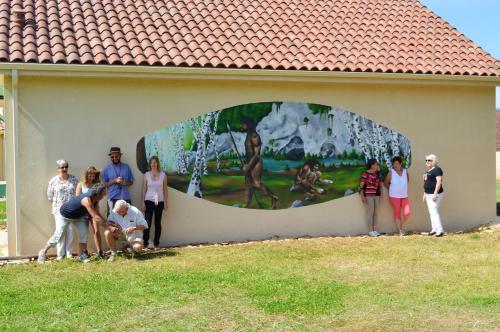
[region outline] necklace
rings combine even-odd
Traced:
[[[156,172],[151,171],[151,176],[154,182],[155,181],[158,179],[159,175],[159,173],[154,173]]]
[[[117,170],[114,164],[112,164],[113,169],[115,173],[116,177],[120,177],[121,175],[121,163],[119,163],[118,173]]]

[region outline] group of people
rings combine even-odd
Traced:
[[[142,190],[142,200],[140,209],[131,205],[129,187],[133,185],[134,179],[131,169],[126,163],[121,162],[122,153],[119,147],[112,147],[109,152],[110,164],[105,167],[102,174],[93,166],[88,167],[83,173],[80,181],[73,175],[69,174],[69,163],[62,159],[57,161],[58,174],[49,181],[47,192],[48,199],[52,202],[52,212],[55,222],[55,230],[45,246],[39,252],[38,261],[41,265],[45,262],[47,251],[52,247],[56,247],[58,262],[65,257],[72,258],[73,235],[73,224],[77,229],[79,240],[79,255],[76,261],[85,262],[90,260],[87,244],[89,225],[91,226],[96,251],[95,255],[97,259],[105,257],[102,248],[100,228],[104,228],[104,236],[110,251],[108,260],[113,261],[116,256],[116,240],[121,239],[125,240],[132,251],[132,255],[149,247],[150,229],[154,219],[155,232],[153,242],[153,248],[159,248],[163,212],[168,209],[167,201],[168,195],[167,176],[161,169],[158,157],[154,156],[149,160],[149,171],[144,174]],[[100,213],[98,203],[107,195],[108,214],[106,218]]]
[[[392,160],[392,167],[387,174],[383,181],[381,176],[379,165],[376,159],[370,159],[367,164],[367,170],[362,173],[360,180],[360,194],[366,210],[366,218],[370,237],[376,237],[380,235],[376,229],[378,211],[383,197],[383,187],[385,186],[388,190],[388,197],[392,207],[393,213],[393,218],[399,234],[403,236],[405,232],[403,227],[410,217],[410,207],[408,197],[408,186],[410,177],[407,169],[403,168],[403,162],[401,157],[394,157]],[[438,159],[436,155],[430,153],[425,159],[427,170],[423,177],[424,182],[423,187],[424,191],[422,200],[427,204],[431,222],[431,230],[428,235],[440,237],[444,235],[443,228],[439,211],[440,203],[443,197],[443,171],[438,165]]]
[[[159,158],[154,156],[149,159],[149,171],[144,174],[141,205],[140,209],[131,205],[129,187],[133,185],[134,177],[128,164],[121,162],[121,148],[113,147],[109,150],[110,164],[105,167],[102,174],[92,165],[83,172],[80,182],[75,176],[70,174],[68,162],[62,159],[57,161],[58,174],[49,181],[47,192],[48,199],[52,202],[52,212],[55,222],[55,230],[45,246],[39,251],[38,262],[45,263],[47,251],[52,247],[56,247],[58,261],[65,257],[72,258],[73,235],[73,224],[77,229],[79,240],[79,254],[77,261],[86,263],[90,258],[87,248],[88,229],[90,224],[96,249],[95,258],[103,258],[100,228],[104,228],[104,235],[111,253],[108,259],[112,261],[116,258],[116,239],[125,239],[133,254],[149,247],[150,229],[154,220],[155,231],[152,248],[158,248],[161,235],[163,212],[168,210],[167,200],[168,196],[167,175],[161,171]],[[378,211],[383,195],[383,185],[388,189],[388,196],[392,207],[394,222],[400,235],[405,235],[404,226],[410,216],[410,207],[408,197],[409,171],[403,167],[402,157],[393,157],[392,167],[383,181],[381,176],[379,165],[376,159],[370,159],[360,179],[360,196],[365,206],[369,237],[376,237],[380,235],[376,229]],[[433,154],[426,156],[427,172],[423,175],[424,187],[423,201],[427,203],[432,227],[429,234],[440,238],[444,234],[439,211],[440,203],[443,197],[443,171],[438,165],[438,158]],[[100,213],[98,204],[107,193],[108,214],[106,218]],[[316,165],[306,165],[312,169],[311,174],[318,171]],[[310,186],[307,190],[316,191],[316,187]]]

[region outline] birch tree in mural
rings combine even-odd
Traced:
[[[358,144],[359,147],[365,156],[365,160],[373,158],[377,159],[380,163],[384,163],[389,167],[391,167],[391,161],[392,157],[397,156],[401,154],[401,145],[404,141],[399,139],[399,134],[375,122],[365,118],[361,118],[356,114],[352,114],[345,123],[345,125],[349,131],[351,139]],[[393,153],[389,153],[389,149],[388,142],[390,145],[390,149]],[[409,156],[405,155],[404,157],[409,161]]]
[[[160,146],[158,137],[158,133],[154,133],[154,134],[147,136],[145,144],[146,150],[150,156],[160,156]]]
[[[371,158],[371,152],[362,136],[362,133],[363,129],[361,128],[359,115],[353,114],[352,115],[351,123],[347,122],[346,125],[349,133],[353,141],[357,142],[358,145],[363,153],[365,157],[365,161],[366,161]]]
[[[214,121],[213,128],[209,130],[209,140],[208,149],[209,151],[213,149],[215,155],[216,161],[216,171],[219,172],[221,171],[221,165],[220,156],[217,148],[216,141],[216,135],[219,117],[221,110],[214,112]],[[205,173],[203,174],[207,174],[209,173]]]
[[[175,153],[175,158],[174,156],[175,164],[175,169],[178,174],[187,174],[187,169],[188,165],[186,153],[184,149],[184,137],[185,127],[184,122],[180,122],[174,126],[173,131],[173,137]]]
[[[207,167],[208,163],[207,152],[212,140],[214,140],[215,133],[217,126],[217,121],[212,125],[213,120],[218,118],[218,112],[213,112],[200,116],[201,121],[195,120],[190,121],[192,128],[194,139],[197,142],[193,142],[192,148],[196,147],[196,157],[190,182],[186,194],[197,197],[202,197],[201,184],[202,175],[207,175],[208,171]]]

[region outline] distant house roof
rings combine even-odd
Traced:
[[[3,0],[0,4],[0,61],[13,63],[88,64],[265,69],[458,75],[500,76],[500,63],[454,28],[416,0],[147,0]]]

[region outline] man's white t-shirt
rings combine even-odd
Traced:
[[[119,225],[123,232],[126,228],[143,225],[147,230],[148,225],[143,215],[140,210],[133,206],[129,206],[128,211],[126,215],[122,217],[122,216],[118,214],[113,211],[111,211],[109,215],[108,220],[114,223]]]

